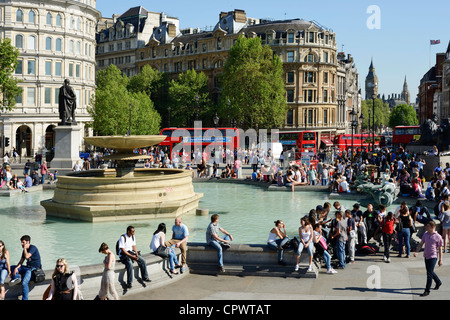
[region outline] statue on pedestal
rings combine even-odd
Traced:
[[[73,89],[70,85],[69,79],[64,79],[64,85],[60,88],[59,95],[59,111],[61,122],[58,124],[63,125],[76,125],[75,115],[76,105],[76,97],[75,93]]]

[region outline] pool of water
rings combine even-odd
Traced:
[[[12,197],[0,197],[0,225],[2,229],[0,239],[4,241],[11,257],[11,264],[16,264],[20,259],[22,251],[20,244],[20,237],[26,234],[31,236],[31,243],[37,246],[40,252],[44,269],[52,269],[57,259],[63,257],[68,259],[70,265],[80,266],[101,263],[104,256],[98,252],[101,242],[106,242],[114,252],[117,239],[125,232],[128,225],[132,225],[136,228],[137,248],[143,253],[150,253],[149,244],[153,234],[159,223],[164,222],[167,226],[167,237],[171,237],[171,229],[174,219],[154,219],[142,221],[131,221],[92,223],[58,219],[46,216],[44,208],[40,204],[41,200],[50,199],[53,195],[53,190],[33,193],[23,194]],[[194,183],[195,192],[205,193],[198,207],[210,209],[210,214],[216,213],[220,215],[219,224],[233,235],[235,243],[266,243],[269,232],[274,225],[274,220],[282,219],[286,224],[288,234],[297,235],[300,218],[318,205],[328,201],[332,204],[334,200],[329,200],[327,193],[299,192],[271,192],[252,186],[236,184],[206,183]],[[182,220],[190,230],[190,242],[204,242],[206,229],[210,221],[210,216],[185,215]],[[343,200],[341,203],[347,208],[351,208],[355,201]]]

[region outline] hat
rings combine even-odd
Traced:
[[[316,206],[316,211],[323,211],[324,210],[323,206],[319,205]]]

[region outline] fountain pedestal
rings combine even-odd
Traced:
[[[61,126],[61,125],[54,128],[55,134],[55,154],[50,164],[51,170],[72,170],[74,164],[80,159],[79,150],[80,152],[81,131],[81,127],[77,126]]]
[[[203,194],[195,193],[192,182],[192,175],[188,170],[155,168],[151,169],[135,169],[135,165],[138,160],[148,158],[148,156],[133,153],[132,150],[136,148],[151,146],[164,140],[165,136],[125,136],[123,137],[95,137],[85,138],[85,142],[102,147],[112,148],[118,152],[104,158],[117,161],[117,169],[95,170],[81,171],[58,177],[53,198],[41,202],[48,216],[92,222],[104,221],[135,220],[158,218],[171,218],[190,213],[195,213]]]

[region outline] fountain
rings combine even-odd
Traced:
[[[164,140],[166,136],[154,135],[145,136],[106,136],[86,137],[85,142],[98,147],[114,149],[116,152],[106,157],[105,160],[115,160],[117,164],[115,169],[81,171],[58,177],[53,198],[41,202],[48,216],[92,222],[107,221],[139,220],[157,218],[169,218],[195,212],[203,194],[195,193],[193,188],[191,172],[179,169],[146,169],[135,168],[136,163],[141,159],[151,158],[149,156],[133,153],[134,149],[156,145]]]

